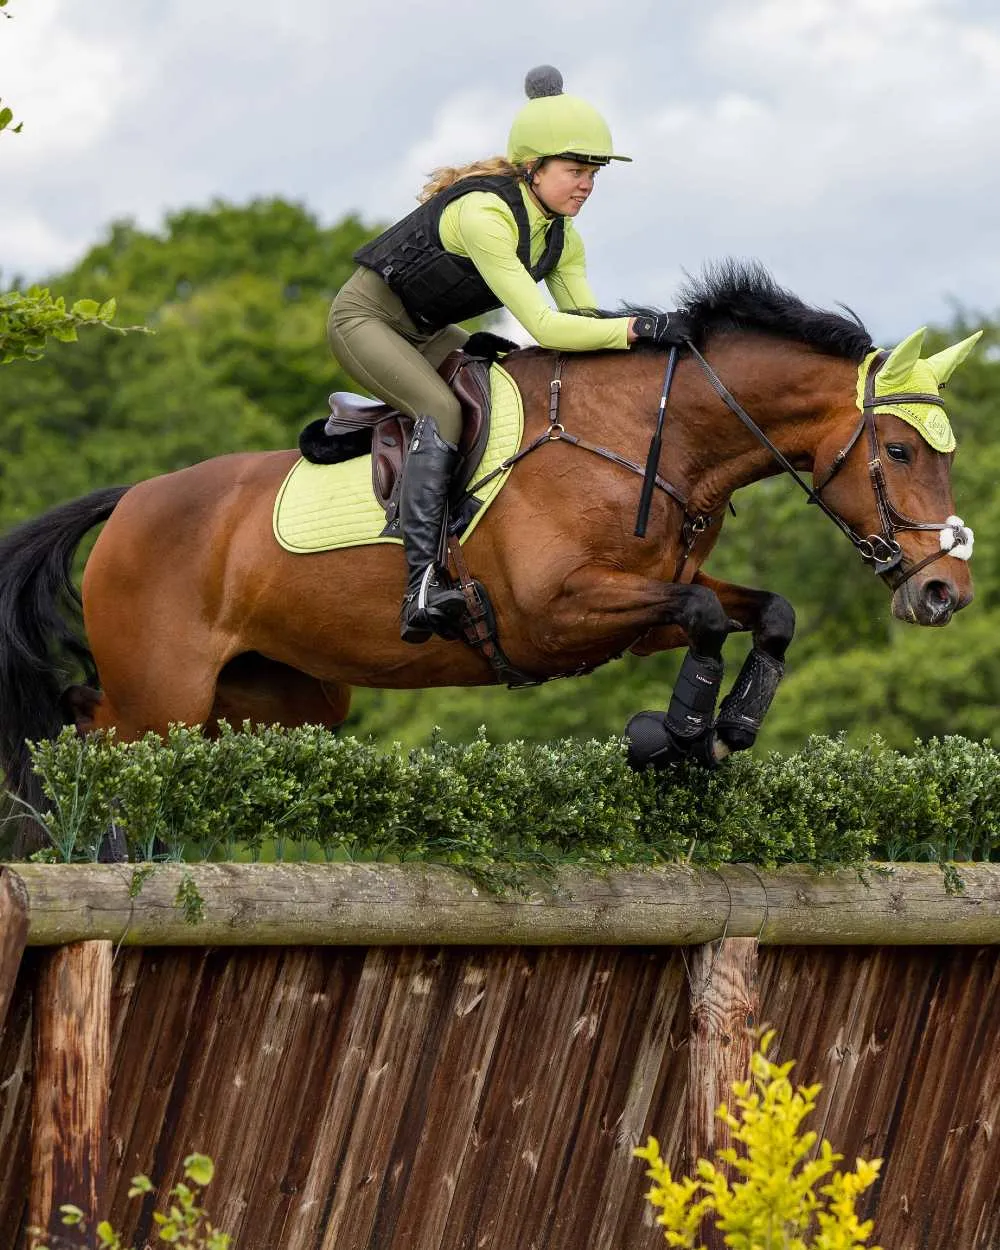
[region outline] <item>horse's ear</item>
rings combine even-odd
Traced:
[[[887,393],[893,389],[906,387],[913,369],[920,357],[924,337],[926,333],[926,327],[922,327],[909,336],[893,349],[878,374],[878,390],[882,393]]]
[[[955,370],[969,355],[982,335],[984,330],[979,330],[962,341],[943,350],[928,358],[926,362],[932,369],[939,386],[947,382]]]

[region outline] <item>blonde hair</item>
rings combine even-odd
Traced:
[[[505,174],[518,178],[522,172],[521,168],[510,163],[504,156],[494,156],[460,167],[441,167],[433,170],[417,198],[421,204],[460,180],[471,177]]]

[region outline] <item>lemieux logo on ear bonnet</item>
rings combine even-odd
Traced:
[[[915,401],[893,402],[893,396],[908,394],[937,394],[955,370],[967,357],[982,335],[982,330],[926,359],[919,358],[927,328],[920,328],[895,347],[876,374],[874,379],[875,411],[891,413],[915,428],[934,450],[945,453],[955,450],[956,440],[942,403]],[[881,352],[877,350],[868,354],[859,367],[857,406],[863,408],[869,374]]]

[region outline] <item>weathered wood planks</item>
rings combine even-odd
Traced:
[[[34,1002],[34,1056],[31,1145],[30,1225],[52,1235],[73,1236],[61,1222],[60,1206],[73,1203],[84,1212],[90,1229],[105,1215],[110,1044],[111,943],[83,942],[49,951],[41,961]],[[89,1244],[81,1235],[79,1245]]]
[[[13,994],[18,971],[26,944],[28,932],[28,898],[27,891],[20,877],[10,869],[0,866],[0,1031],[2,1031],[9,1003]]]
[[[715,1113],[723,1102],[733,1111],[732,1083],[750,1078],[750,1062],[756,1043],[758,1009],[757,958],[757,939],[736,937],[694,948],[688,954],[688,971],[690,986],[690,1023],[687,1101],[688,1160],[711,1159],[721,1150],[733,1144],[731,1132]],[[725,1250],[723,1235],[713,1227],[702,1230],[707,1250]]]
[[[501,1250],[532,1243],[542,1250],[660,1250],[663,1234],[650,1223],[642,1196],[646,1183],[630,1149],[654,1132],[676,1173],[690,1164],[685,1122],[690,1030],[686,953],[668,948],[439,948],[124,950],[114,965],[108,1209],[130,1245],[151,1232],[151,1209],[126,1200],[129,1177],[145,1169],[166,1189],[190,1150],[206,1150],[218,1163],[207,1205],[242,1250],[317,1250],[336,1241],[339,1250]],[[1000,961],[992,948],[768,948],[759,954],[760,1023],[777,1028],[776,1058],[797,1058],[794,1080],[824,1084],[813,1125],[847,1157],[885,1155],[884,1177],[868,1203],[879,1243],[897,1250],[990,1250],[1000,1242],[1000,1138],[994,1113],[1000,1099]],[[30,1172],[25,1143],[33,987],[44,951],[26,955],[0,1048],[0,1244],[11,1247]]]
[[[111,1218],[130,1244],[154,1238],[152,1199],[140,1206],[125,1197],[131,1175],[147,1170],[165,1193],[191,1150],[206,1150],[218,1163],[207,1205],[244,1250],[503,1250],[518,1244],[545,1250],[653,1250],[664,1243],[641,1198],[647,1182],[631,1148],[654,1132],[676,1174],[722,1145],[713,1116],[732,1079],[745,1076],[754,1026],[777,1028],[776,1058],[798,1058],[794,1079],[824,1084],[813,1124],[847,1157],[885,1155],[883,1178],[867,1199],[879,1242],[899,1250],[990,1250],[1000,1242],[1000,1141],[994,1109],[1000,1102],[1000,959],[989,945],[911,945],[938,925],[953,943],[995,931],[998,865],[968,866],[965,896],[948,896],[939,869],[909,866],[862,883],[856,874],[659,871],[598,877],[564,873],[523,901],[486,897],[447,869],[378,866],[193,865],[158,869],[130,905],[137,933],[174,933],[176,884],[189,871],[206,901],[207,920],[165,946],[120,951],[113,965],[107,939],[51,951],[43,943],[24,955],[0,1042],[0,1245],[15,1247],[31,1189],[33,1220],[66,1200]],[[25,865],[33,940],[83,924],[91,934],[120,921],[132,868]],[[898,924],[899,946],[803,946],[810,908],[831,943]],[[719,923],[724,940],[675,950],[679,937]],[[400,932],[446,934],[432,944],[389,945]],[[275,938],[271,948],[247,945],[248,922]],[[109,1146],[106,1198],[101,1197],[105,1106]],[[38,1130],[29,1160],[27,1125],[31,1091]],[[733,898],[726,915],[715,911],[719,889]],[[312,934],[309,946],[286,945],[298,931]],[[523,945],[527,932],[547,934],[546,944]],[[462,924],[474,938],[448,946]],[[220,933],[227,945],[200,945]]]

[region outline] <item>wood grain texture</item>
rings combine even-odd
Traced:
[[[0,865],[0,1032],[2,1032],[8,1006],[13,993],[18,971],[26,944],[28,931],[28,894],[23,882],[13,871]]]
[[[680,866],[592,872],[563,866],[523,896],[494,897],[456,870],[434,864],[229,864],[158,864],[135,894],[135,869],[128,865],[18,865],[29,894],[29,944],[55,945],[87,939],[108,939],[127,946],[424,945],[696,945],[731,937],[753,937],[763,945],[1000,944],[1000,864],[962,864],[962,892],[947,893],[941,869],[930,864],[901,864],[823,874],[799,865],[768,872],[733,864],[714,871]],[[192,879],[204,901],[204,920],[190,925],[176,902],[178,886],[186,875]]]
[[[37,967],[46,953],[28,950],[24,955],[13,994],[9,1002],[5,1028],[0,1031],[0,1247],[18,1247],[21,1241],[21,1232],[27,1223],[28,1191],[30,1172],[30,1136],[33,1063],[32,1056],[32,1015],[34,988],[37,981]]]
[[[688,1160],[713,1159],[719,1151],[734,1145],[730,1129],[716,1117],[717,1108],[723,1103],[733,1109],[732,1084],[737,1081],[746,1081],[750,1076],[750,1060],[755,1047],[758,1009],[757,965],[758,942],[753,938],[731,938],[693,948],[687,957],[690,983],[690,1027],[688,1061],[687,1114]],[[723,1235],[709,1226],[703,1232],[707,1250],[724,1250]]]
[[[129,1177],[143,1169],[166,1191],[192,1149],[213,1154],[218,1171],[207,1197],[212,1216],[242,1250],[418,1250],[661,1250],[663,1241],[641,1196],[648,1185],[630,1150],[653,1132],[675,1173],[687,1167],[686,1114],[689,1032],[687,953],[667,947],[434,947],[128,949],[114,963],[111,1001],[110,1216],[128,1244],[145,1244],[153,1207],[126,1200]],[[883,1179],[868,1203],[879,1243],[896,1250],[992,1250],[1000,1241],[1000,1138],[994,1117],[1000,1094],[1000,974],[995,949],[767,947],[759,951],[760,1024],[777,1027],[776,1058],[796,1058],[795,1080],[824,1084],[814,1124],[852,1163],[855,1155],[886,1157]],[[26,1132],[32,1003],[42,950],[25,955],[0,1046],[0,1246],[14,1248],[30,1182]]]
[[[31,1140],[31,1180],[29,1210],[31,1226],[68,1238],[58,1210],[62,1204],[74,1204],[82,1210],[91,1229],[106,1212],[106,1184],[110,1042],[111,943],[84,942],[47,952],[40,965],[34,1003],[34,1061]]]

